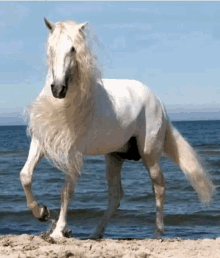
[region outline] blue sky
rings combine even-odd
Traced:
[[[1,35],[0,48],[0,117],[13,116],[18,116],[23,110],[37,95],[43,88],[47,71],[45,50],[46,40],[48,32],[43,21],[43,17],[47,17],[50,21],[73,20],[80,22],[89,22],[103,46],[99,51],[103,68],[103,78],[119,78],[136,79],[149,86],[154,93],[158,95],[166,106],[169,112],[177,113],[184,110],[193,111],[220,111],[220,2],[0,2],[0,31]]]

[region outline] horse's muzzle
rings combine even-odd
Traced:
[[[65,98],[67,91],[67,86],[63,85],[58,85],[52,84],[51,87],[52,93],[55,98],[61,98],[59,99]]]

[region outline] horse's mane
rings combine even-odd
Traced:
[[[67,94],[64,99],[56,99],[51,95],[45,95],[43,90],[41,94],[27,107],[28,127],[28,131],[31,136],[37,138],[42,148],[43,153],[61,170],[71,175],[72,172],[76,169],[79,171],[82,165],[83,155],[77,151],[77,145],[87,130],[92,120],[94,103],[94,98],[92,93],[92,89],[99,78],[101,78],[97,63],[97,59],[92,53],[91,47],[89,43],[89,36],[88,31],[79,31],[75,34],[77,23],[70,21],[56,23],[54,31],[48,36],[47,49],[48,63],[49,69],[45,87],[50,87],[51,79],[51,75],[50,68],[53,56],[50,52],[51,50],[51,46],[56,47],[60,46],[53,45],[56,37],[62,37],[64,33],[67,33],[70,38],[74,37],[74,46],[76,50],[76,69],[74,69]]]

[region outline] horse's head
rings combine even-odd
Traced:
[[[84,29],[87,23],[79,24],[69,21],[65,22],[52,23],[45,18],[45,23],[50,32],[48,40],[47,52],[48,58],[48,63],[50,67],[53,79],[51,86],[52,93],[55,98],[65,98],[68,88],[69,83],[72,79],[74,72],[78,69],[77,60],[77,52],[80,52],[82,47],[80,44],[80,42],[84,36]]]

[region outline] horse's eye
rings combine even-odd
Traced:
[[[73,46],[71,49],[71,53],[74,53],[75,52],[75,48]]]

